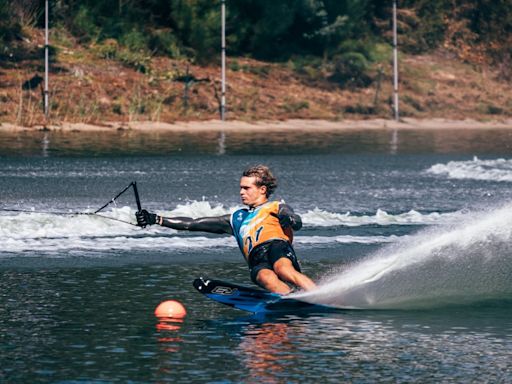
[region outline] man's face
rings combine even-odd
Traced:
[[[266,193],[268,188],[265,186],[256,186],[256,177],[247,177],[245,176],[241,178],[240,185],[240,194],[242,203],[247,206],[252,207],[257,206],[267,201]]]

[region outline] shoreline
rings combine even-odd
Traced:
[[[64,123],[57,125],[35,125],[31,127],[24,127],[9,123],[0,123],[0,132],[33,131],[33,132],[44,131],[79,132],[120,131],[152,132],[162,131],[171,132],[237,132],[245,131],[249,132],[260,131],[324,131],[367,130],[408,130],[479,129],[512,129],[512,119],[496,120],[484,122],[471,119],[461,120],[454,120],[437,118],[427,119],[405,118],[399,121],[382,119],[331,121],[327,120],[293,119],[282,121],[257,121],[253,122],[209,120],[201,121],[184,121],[171,123],[147,121],[119,122],[112,122],[100,124],[74,123]]]

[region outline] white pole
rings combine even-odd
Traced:
[[[48,23],[49,17],[49,0],[46,0],[45,3],[45,77],[44,82],[45,80],[44,89],[44,109],[45,117],[48,118],[49,112],[49,99],[48,101],[49,91],[48,92],[49,83],[48,75],[49,69],[49,34],[48,30],[49,22]]]
[[[398,93],[398,68],[397,45],[397,7],[396,0],[393,0],[393,80],[393,96],[394,117],[397,122],[399,119],[399,109],[398,102],[399,104]]]
[[[225,0],[221,0],[221,6],[222,32],[221,43],[221,63],[222,61],[221,78],[221,120],[224,121],[225,119],[225,108],[226,78],[225,68],[226,66],[226,51],[225,28]]]

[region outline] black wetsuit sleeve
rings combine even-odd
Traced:
[[[290,218],[283,221],[286,221],[290,225],[292,229],[296,231],[301,229],[302,227],[302,220],[300,216],[298,214],[294,213],[293,209],[288,205],[284,203],[280,203],[279,207],[278,216],[280,220],[280,222],[285,218]]]
[[[167,227],[178,230],[196,231],[200,231],[212,233],[223,234],[221,233],[233,234],[230,220],[231,216],[230,214],[222,216],[214,217],[206,217],[194,219],[187,217],[173,217],[171,218],[161,217],[161,225]],[[160,223],[160,217],[157,217],[157,223]]]

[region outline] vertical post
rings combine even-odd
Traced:
[[[221,0],[221,16],[222,22],[221,35],[222,33],[221,40],[221,67],[222,65],[221,74],[221,120],[224,121],[225,119],[225,103],[226,83],[225,85],[226,80],[225,76],[226,76],[225,70],[226,70],[226,51],[225,28],[225,0]]]
[[[393,0],[393,101],[394,117],[397,122],[399,119],[399,109],[398,102],[399,104],[398,93],[398,68],[397,45],[397,5],[396,0]]]
[[[49,26],[49,0],[45,0],[45,67],[44,90],[44,108],[45,118],[48,118],[49,112],[49,80],[48,76],[49,68],[49,34],[48,30]]]

